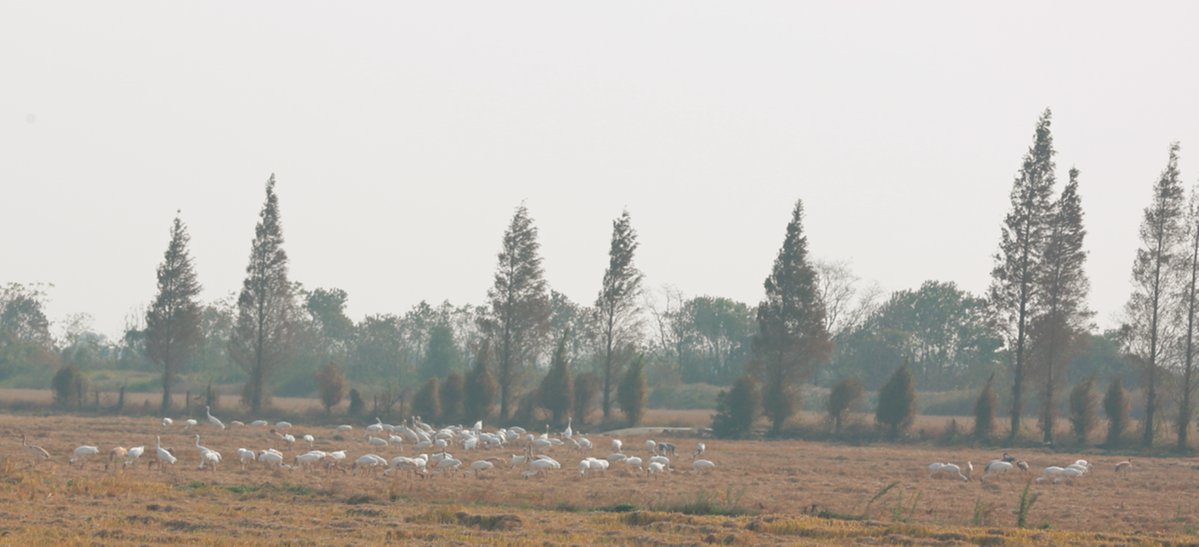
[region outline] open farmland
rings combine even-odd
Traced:
[[[1179,458],[1134,459],[1131,473],[1115,473],[1116,456],[1019,452],[1036,469],[1085,457],[1096,465],[1092,473],[1069,484],[1033,484],[1031,492],[1041,495],[1028,513],[1028,530],[1015,530],[1017,505],[1027,477],[1014,475],[986,484],[929,479],[923,468],[932,461],[981,462],[998,455],[990,450],[886,445],[859,447],[801,442],[707,441],[707,456],[718,468],[698,475],[689,470],[694,439],[672,439],[681,447],[675,471],[656,478],[630,474],[616,466],[602,475],[578,476],[579,453],[559,446],[549,452],[564,465],[544,478],[520,479],[520,470],[501,465],[478,479],[464,473],[417,478],[410,475],[268,469],[254,463],[243,472],[236,461],[237,448],[279,448],[288,459],[309,449],[301,440],[292,449],[264,428],[239,427],[221,431],[201,422],[201,443],[224,454],[217,471],[199,470],[195,440],[179,423],[164,429],[155,418],[0,417],[0,541],[7,543],[212,542],[274,543],[284,541],[355,543],[392,541],[477,542],[630,543],[900,541],[988,542],[996,539],[1065,542],[1196,542],[1199,520],[1199,461]],[[415,454],[410,447],[367,447],[360,424],[340,441],[331,427],[306,428],[299,423],[289,431],[297,436],[312,433],[320,450],[346,449],[350,460],[372,451],[386,457]],[[106,452],[114,446],[146,445],[149,449],[136,467],[104,471]],[[162,470],[146,468],[153,455],[155,434],[178,455],[179,462]],[[66,464],[72,449],[84,443],[98,446],[102,453],[80,470]],[[520,450],[467,451],[451,450],[465,462],[492,457],[505,459]],[[33,464],[18,435],[50,451],[53,461]],[[626,453],[649,457],[642,437],[623,437]],[[594,457],[609,454],[609,438],[592,434]]]

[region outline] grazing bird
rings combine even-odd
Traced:
[[[312,448],[315,440],[313,435],[309,434],[306,434],[301,438],[309,444],[310,449]]]
[[[984,470],[984,474],[981,480],[985,481],[990,475],[995,474],[1005,473],[1014,469],[1013,463],[1001,460],[993,460],[987,464]]]
[[[128,450],[123,447],[117,446],[110,450],[108,459],[105,464],[105,469],[106,471],[111,467],[115,468],[116,464],[119,462],[123,464],[128,452]]]
[[[221,459],[219,452],[212,450],[208,450],[201,453],[201,459],[197,469],[202,469],[206,467],[210,468],[214,473],[216,470],[216,466],[220,463]]]
[[[293,427],[291,426],[293,425],[289,422],[285,421],[280,421],[275,424],[275,429],[285,429]]]
[[[1018,459],[1008,454],[1010,453],[1004,451],[1000,460],[1001,461],[1011,463],[1015,463]]]
[[[657,444],[654,440],[650,439],[645,441],[645,445],[648,451],[652,454],[656,454],[656,448]]]
[[[480,473],[486,470],[490,470],[494,468],[494,464],[490,461],[486,460],[476,460],[470,465],[469,469],[474,472],[476,478],[480,478]]]
[[[647,468],[647,473],[650,475],[657,475],[662,473],[668,469],[667,467],[662,464],[658,462],[651,462]]]
[[[21,438],[23,447],[34,459],[35,464],[40,461],[45,460],[49,460],[50,456],[48,452],[39,446],[27,444],[25,434],[22,433]]]
[[[353,430],[353,425],[344,424],[342,425],[337,426],[336,431],[341,432],[349,432]]]
[[[161,469],[161,463],[165,462],[172,465],[177,461],[176,457],[172,455],[170,451],[162,447],[161,444],[160,437],[156,436],[156,454],[160,469]]]
[[[169,427],[173,424],[173,420],[171,418],[167,417],[163,417],[161,421],[161,424],[163,428]]]
[[[706,448],[705,443],[701,442],[698,442],[695,450],[692,455],[694,459],[701,455],[705,452]]]
[[[282,466],[283,462],[283,458],[281,454],[277,452],[273,452],[269,450],[264,450],[259,454],[258,461],[261,463],[278,467]]]
[[[619,439],[612,439],[611,444],[612,451],[617,453],[621,452],[622,445],[622,441]]]
[[[87,460],[92,456],[99,453],[99,449],[95,446],[89,445],[81,445],[74,450],[72,456],[69,461],[70,464],[74,464],[79,461],[79,467],[82,469]]]
[[[566,439],[571,439],[573,436],[572,422],[573,418],[568,418],[568,424],[566,428],[563,433],[563,437],[568,438]]]
[[[1131,471],[1132,467],[1131,459],[1116,463],[1115,471],[1118,473],[1122,471]]]
[[[268,424],[268,422],[264,420],[254,420],[256,421],[252,421],[249,425],[252,427],[266,427]]]
[[[223,430],[226,428],[223,422],[214,416],[210,412],[210,406],[205,406],[206,414],[207,419],[210,424],[218,427]]]
[[[135,464],[137,460],[141,457],[145,450],[145,445],[134,447],[128,449],[125,458],[124,465],[127,466]]]
[[[969,478],[962,474],[961,469],[956,464],[948,463],[933,463],[928,466],[930,473],[930,477],[934,478],[938,478],[943,476],[954,479],[959,479],[963,481],[969,481]]]
[[[706,469],[713,469],[716,467],[715,463],[709,460],[705,459],[697,459],[692,463],[693,468],[696,472],[700,472]]]
[[[233,420],[230,425],[236,427],[245,427],[245,424],[242,422],[237,420]]]
[[[193,427],[197,425],[199,423],[194,419],[188,419],[184,421],[185,425],[184,430],[189,430]]]
[[[253,462],[257,459],[254,451],[244,448],[238,448],[237,452],[241,467],[242,471],[244,471],[247,462]]]

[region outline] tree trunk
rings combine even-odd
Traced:
[[[161,412],[162,416],[167,416],[170,410],[171,402],[171,388],[173,377],[170,365],[168,364],[164,364],[163,385],[163,395],[161,405]]]

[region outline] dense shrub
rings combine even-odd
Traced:
[[[761,413],[761,394],[756,381],[750,375],[743,375],[734,384],[730,390],[721,392],[718,396],[717,412],[713,418],[712,426],[713,434],[721,438],[742,438],[750,435],[754,421]]]

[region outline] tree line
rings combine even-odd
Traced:
[[[1193,413],[1194,308],[1199,276],[1199,197],[1185,195],[1177,165],[1179,145],[1171,145],[1167,166],[1153,186],[1152,202],[1145,210],[1132,274],[1134,285],[1120,328],[1098,334],[1088,305],[1084,217],[1080,196],[1081,172],[1073,167],[1059,190],[1050,111],[1044,111],[1014,179],[987,294],[970,294],[950,282],[934,281],[886,295],[862,283],[845,264],[817,260],[809,255],[802,201],[796,201],[776,259],[764,282],[764,298],[755,305],[709,295],[688,297],[673,289],[649,290],[634,260],[639,243],[627,210],[613,220],[608,266],[598,280],[595,301],[583,305],[550,288],[542,268],[537,228],[526,207],[519,205],[501,239],[493,282],[482,305],[418,304],[405,314],[375,314],[354,322],[345,313],[349,295],[337,288],[308,288],[290,279],[274,175],[269,177],[240,292],[214,302],[201,302],[199,277],[188,250],[188,226],[174,218],[150,307],[130,318],[122,340],[110,341],[86,328],[85,317],[67,321],[67,334],[56,340],[41,307],[46,288],[11,284],[0,290],[0,382],[48,384],[51,371],[62,368],[158,370],[164,413],[185,375],[221,384],[241,383],[241,400],[252,413],[260,411],[275,393],[312,394],[334,382],[362,387],[387,405],[409,402],[433,415],[514,417],[545,413],[554,421],[587,419],[593,407],[609,422],[619,407],[626,418],[638,417],[657,386],[707,384],[729,387],[720,404],[758,389],[758,413],[768,420],[770,433],[779,435],[801,406],[804,385],[821,385],[840,406],[861,390],[881,391],[888,373],[901,366],[922,391],[962,390],[1004,382],[1013,439],[1033,399],[1044,443],[1053,443],[1055,417],[1072,402],[1062,395],[1071,386],[1103,378],[1143,391],[1144,444],[1150,444],[1165,401],[1173,401],[1179,447],[1185,447]],[[486,409],[467,410],[468,401],[485,402]]]

